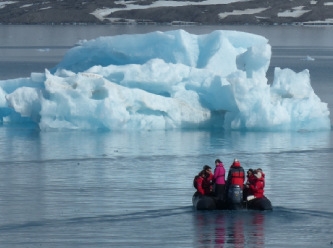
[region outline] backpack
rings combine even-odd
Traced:
[[[197,174],[194,178],[193,183],[194,188],[197,189],[197,178],[199,177]]]

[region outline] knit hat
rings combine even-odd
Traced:
[[[233,166],[235,166],[239,167],[241,165],[239,161],[237,160],[239,159],[234,159]]]

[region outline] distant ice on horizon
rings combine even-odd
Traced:
[[[108,19],[112,19],[113,18],[108,18],[107,16],[115,12],[120,11],[124,11],[137,10],[153,8],[166,7],[171,7],[194,6],[201,6],[223,4],[228,4],[238,2],[242,2],[251,1],[249,0],[216,0],[190,1],[178,1],[166,0],[168,1],[161,0],[153,2],[149,4],[139,4],[135,3],[137,2],[120,0],[121,1],[115,1],[116,6],[120,5],[122,7],[109,8],[103,7],[105,8],[101,8],[94,10],[91,14],[93,15],[100,20]]]
[[[44,131],[52,130],[145,130],[196,129],[216,129],[258,131],[271,131],[330,130],[329,110],[326,103],[322,102],[312,89],[308,70],[297,73],[289,69],[275,68],[274,80],[270,86],[267,81],[266,74],[271,60],[271,48],[267,39],[261,36],[243,32],[218,30],[206,35],[194,35],[181,30],[103,37],[88,41],[81,41],[66,53],[63,59],[56,67],[41,73],[32,72],[30,77],[0,81],[0,121],[9,125],[18,124],[26,125],[32,123]]]

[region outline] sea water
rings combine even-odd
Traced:
[[[0,241],[1,247],[277,247],[333,247],[333,201],[332,132],[225,132],[221,130],[154,131],[148,132],[90,132],[86,131],[40,132],[33,127],[21,126],[9,126],[5,124],[0,127]],[[123,33],[139,33],[176,28],[182,28],[194,33],[208,33],[215,29],[232,29],[246,31],[268,36],[272,45],[273,57],[267,78],[272,79],[273,66],[298,70],[309,69],[313,88],[320,98],[333,110],[332,89],[333,50],[330,45],[332,32],[330,28],[280,27],[158,27],[106,26],[0,26],[0,80],[28,76],[32,72],[40,72],[55,65],[67,50],[81,39],[89,39],[104,35],[113,35]],[[220,158],[228,169],[234,158],[238,158],[245,169],[261,167],[266,175],[265,194],[273,203],[274,211],[193,211],[191,199],[194,189],[192,185],[193,177],[207,164],[213,167],[215,158]],[[308,60],[308,55],[315,60]]]

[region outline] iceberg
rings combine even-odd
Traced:
[[[0,81],[0,121],[9,125],[33,123],[41,130],[159,130],[182,129],[213,129],[256,131],[269,131],[330,130],[330,114],[326,103],[322,102],[312,89],[308,70],[297,73],[289,69],[275,68],[274,81],[269,85],[266,75],[271,60],[271,47],[265,37],[244,32],[217,30],[209,34],[199,35],[190,34],[183,30],[174,30],[166,32],[102,37],[91,40],[78,42],[76,47],[69,49],[58,65],[50,69],[45,69],[45,73],[31,73],[30,77]]]

